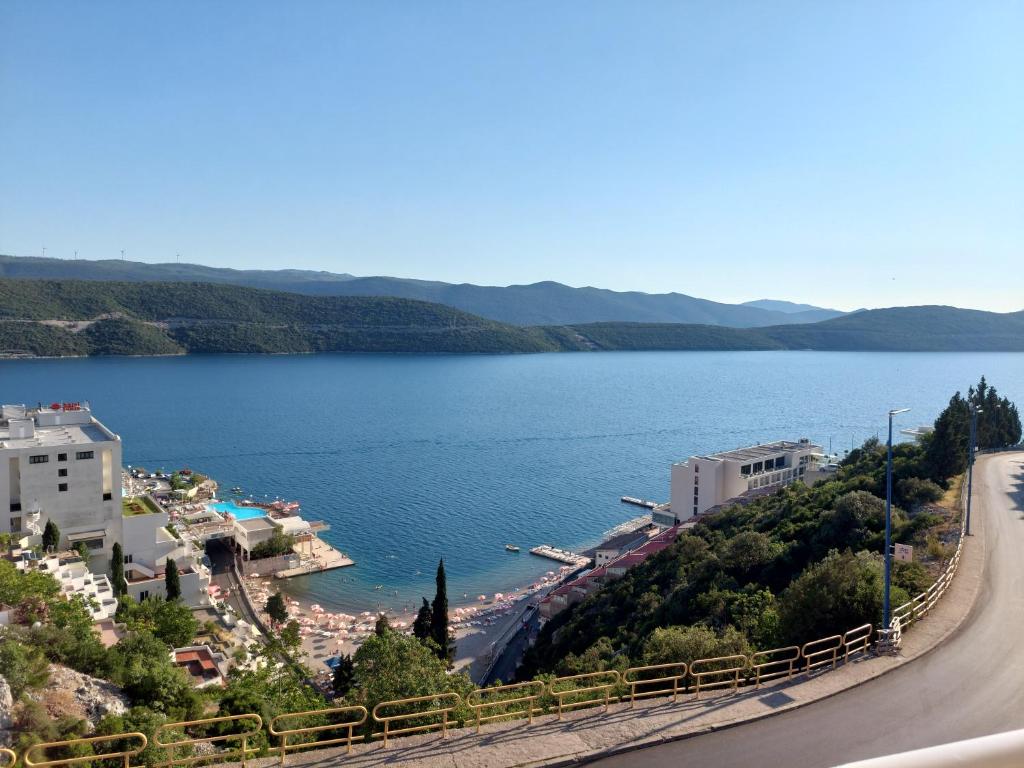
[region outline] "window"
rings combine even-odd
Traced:
[[[66,468],[62,468],[58,469],[58,477],[67,477],[68,472]]]
[[[68,453],[59,453],[57,459],[60,462],[66,462],[68,457]]]
[[[16,517],[10,517],[10,526],[11,532],[21,532],[21,517],[20,516]]]
[[[693,514],[696,515],[698,514],[698,505],[695,504],[693,507]]]
[[[99,550],[103,549],[103,538],[97,538],[91,539],[85,541],[87,547],[91,550]]]
[[[103,493],[102,497],[104,501],[110,501],[112,498],[112,493],[110,492],[107,492]]]
[[[49,459],[49,455],[33,455],[29,457],[29,464],[38,464],[47,463]]]
[[[22,507],[20,502],[12,502],[10,505],[10,512],[16,512],[21,511]]]
[[[133,562],[133,557],[132,553],[124,556],[124,564],[129,564]]]
[[[751,465],[749,464],[741,467],[741,474],[744,475],[749,475],[751,472]]]
[[[763,462],[758,462],[753,465],[753,471],[754,473],[758,473],[762,471],[764,467]]]
[[[148,599],[149,595],[149,591],[147,590],[142,590],[139,595],[139,600],[140,602],[145,600]]]
[[[66,483],[62,483],[58,484],[58,491],[61,492],[66,492],[68,489],[68,484]]]
[[[769,471],[774,468],[774,459],[768,459],[764,461],[764,467],[765,471]]]
[[[76,460],[94,459],[94,451],[80,451],[76,453]]]
[[[700,469],[699,465],[695,465],[694,467],[694,471],[695,473],[699,473],[699,469]]]

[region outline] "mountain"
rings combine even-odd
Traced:
[[[1024,311],[1002,314],[937,306],[869,310],[816,323],[743,329],[704,324],[652,323],[585,323],[522,327],[493,321],[436,303],[377,296],[312,296],[221,284],[188,283],[13,280],[0,278],[0,355],[177,354],[191,352],[305,353],[326,351],[412,353],[514,353],[554,351],[649,350],[761,350],[1024,351]]]
[[[809,325],[790,325],[759,329],[758,332],[789,349],[907,351],[1024,351],[1024,311],[1009,313],[997,313],[942,306],[916,306],[862,311]]]
[[[785,301],[768,299],[761,299],[753,301],[744,302],[741,306],[748,306],[782,313],[788,315],[791,323],[810,323],[842,316],[848,314],[838,310]]]
[[[725,304],[676,293],[660,294],[615,291],[590,287],[576,288],[549,281],[526,285],[486,286],[386,277],[354,277],[348,274],[295,270],[238,270],[190,264],[155,264],[113,260],[97,261],[5,256],[0,255],[0,277],[45,279],[150,282],[172,281],[220,283],[321,296],[387,296],[439,303],[497,321],[523,326],[610,322],[689,323],[742,327],[759,327],[793,323],[815,322],[842,313],[815,308],[800,312],[747,305]]]
[[[310,296],[219,284],[17,280],[0,279],[0,355],[23,354],[42,356],[117,354],[179,354],[189,352],[235,352],[298,353],[330,351],[412,353],[504,353],[554,351],[564,348],[542,332],[499,323],[441,305],[388,297]]]

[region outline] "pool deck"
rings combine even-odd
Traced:
[[[318,537],[314,537],[312,541],[312,556],[308,555],[309,543],[301,542],[295,545],[294,549],[305,561],[298,567],[279,571],[274,574],[276,578],[286,578],[320,572],[355,565],[354,561]]]

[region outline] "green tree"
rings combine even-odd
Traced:
[[[73,549],[86,564],[89,563],[91,556],[88,545],[83,541],[79,541],[74,544]]]
[[[128,596],[122,599],[117,618],[124,623],[130,631],[141,631],[149,633],[170,647],[180,647],[190,644],[199,630],[199,623],[190,609],[179,601],[167,601],[152,597],[137,603]]]
[[[450,664],[454,657],[455,649],[449,630],[448,601],[447,597],[446,576],[443,559],[440,559],[436,574],[436,592],[431,608],[431,637],[437,646],[438,658]]]
[[[812,565],[796,578],[780,597],[779,606],[782,633],[789,642],[799,644],[822,637],[837,634],[866,623],[879,624],[881,619],[883,590],[882,560],[880,555],[861,551],[855,554],[848,551],[840,552],[833,550],[822,560]],[[907,593],[896,588],[893,592],[893,606],[907,600]]]
[[[60,541],[60,535],[59,528],[53,520],[48,519],[44,528],[42,536],[42,545],[45,551],[54,551],[58,548]]]
[[[180,599],[181,595],[181,589],[179,571],[176,562],[173,558],[168,558],[166,562],[165,579],[166,599],[169,601],[175,601]]]
[[[0,676],[4,677],[10,686],[14,700],[20,699],[23,693],[30,688],[38,688],[46,684],[49,678],[48,662],[39,647],[22,642],[12,636],[5,636],[0,642]]]
[[[280,640],[283,647],[290,655],[294,655],[301,644],[300,626],[296,620],[289,620],[280,632]]]
[[[375,634],[379,636],[383,635],[386,632],[391,630],[390,622],[385,614],[380,614],[375,623]]]
[[[126,593],[127,587],[124,575],[124,559],[123,550],[120,542],[114,542],[112,549],[112,555],[110,563],[110,579],[114,597],[120,597]]]
[[[56,599],[49,603],[47,619],[41,626],[32,628],[29,638],[30,644],[41,649],[51,662],[62,664],[83,673],[98,676],[105,675],[107,651],[93,628],[93,619],[85,598],[76,594],[66,600]]]
[[[358,693],[349,699],[370,709],[382,701],[445,692],[466,693],[474,687],[465,674],[449,674],[447,662],[439,658],[427,647],[414,638],[388,629],[381,635],[373,634],[366,639],[354,656],[354,687]]]
[[[280,592],[276,592],[268,598],[265,607],[266,612],[274,624],[279,625],[285,622],[288,618],[287,608],[283,597]]]
[[[432,613],[430,604],[427,599],[423,596],[422,604],[412,625],[413,635],[421,641],[425,641],[432,637],[432,629],[431,625],[432,619]]]
[[[171,662],[169,650],[165,642],[146,630],[130,632],[110,650],[110,679],[122,687],[134,705],[146,707],[174,719],[193,719],[202,711],[202,702],[185,673]]]
[[[643,659],[645,664],[660,664],[680,662],[689,663],[696,660],[737,654],[748,655],[751,651],[749,643],[744,635],[733,627],[728,627],[719,634],[705,625],[688,626],[676,626],[656,629],[643,645]]]
[[[340,698],[347,696],[352,687],[355,673],[355,667],[351,654],[346,654],[339,657],[339,661],[334,670],[332,684],[333,691],[336,697]]]

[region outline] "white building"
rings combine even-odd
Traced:
[[[54,520],[61,533],[60,548],[68,548],[84,541],[92,554],[89,565],[92,570],[108,571],[111,548],[122,536],[121,483],[121,439],[92,416],[88,404],[56,403],[31,409],[21,405],[3,405],[0,409],[0,530],[37,545],[47,520]]]
[[[669,510],[655,509],[653,517],[655,522],[664,527],[692,519],[719,505],[749,492],[778,487],[803,479],[810,472],[815,472],[822,457],[821,448],[805,438],[796,442],[779,441],[703,456],[695,456],[671,466],[671,501]]]
[[[85,598],[90,605],[90,611],[94,621],[99,622],[113,618],[119,602],[114,597],[110,581],[106,575],[92,573],[84,562],[78,559],[66,560],[56,556],[48,556],[34,564],[36,569],[50,575],[59,582],[62,594],[67,597],[78,596]],[[18,565],[24,569],[26,563],[22,562]]]

